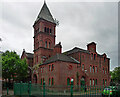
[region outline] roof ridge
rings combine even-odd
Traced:
[[[71,57],[61,53],[57,53],[57,54],[51,57],[42,64],[46,64],[57,61],[69,62],[76,63],[78,64],[79,62],[71,58]]]

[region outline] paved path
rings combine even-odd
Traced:
[[[13,90],[9,90],[8,95],[14,95],[14,94]],[[7,90],[3,90],[2,93],[3,95],[7,95]]]

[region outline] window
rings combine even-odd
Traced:
[[[107,80],[105,80],[105,85],[106,87]]]
[[[49,85],[51,85],[51,79],[49,77]]]
[[[54,69],[54,65],[52,63],[52,72]]]
[[[104,78],[103,80],[103,86],[104,84]]]
[[[42,77],[41,79],[41,86],[42,84]]]
[[[105,61],[105,56],[104,58],[104,63]]]
[[[49,33],[49,28],[47,28],[47,33]]]
[[[94,85],[94,78],[93,80],[93,87]]]
[[[52,85],[54,85],[54,79],[52,77]]]
[[[45,81],[43,77],[43,83]]]
[[[42,66],[40,69],[42,73]]]
[[[90,66],[90,73],[92,69],[92,66]]]
[[[46,32],[46,27],[44,27],[44,32]]]
[[[82,55],[82,59],[84,59],[84,55]]]
[[[44,70],[44,66],[42,69],[42,73]]]
[[[103,69],[103,75],[104,73],[104,67]]]
[[[91,55],[91,61],[93,58],[93,52]]]
[[[47,48],[47,41],[45,41],[45,48]]]
[[[107,72],[107,67],[105,70],[105,75]]]
[[[49,65],[49,71],[51,71],[51,65]]]
[[[52,30],[50,28],[50,34],[52,34]]]
[[[50,41],[48,47],[49,49],[51,46]]]
[[[67,78],[67,85],[70,85],[70,78]]]
[[[93,74],[94,72],[94,65],[93,67]]]
[[[90,78],[90,87],[91,85],[92,80]]]
[[[94,61],[96,58],[96,54],[94,54]]]
[[[82,64],[82,72],[84,69],[84,64]]]
[[[97,74],[97,67],[95,67],[95,71]]]
[[[95,81],[95,85],[97,85],[97,78]]]

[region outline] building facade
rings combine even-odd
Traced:
[[[47,86],[48,85],[70,85],[70,80],[73,79],[74,81],[74,85],[85,85],[90,86],[90,85],[94,86],[95,85],[101,85],[99,86],[107,85],[107,87],[110,83],[110,73],[109,75],[110,67],[110,60],[105,53],[101,55],[96,51],[96,43],[94,42],[87,44],[87,50],[86,50],[76,47],[68,51],[62,53],[62,46],[60,41],[57,45],[55,41],[56,35],[56,22],[53,18],[45,2],[44,2],[43,6],[33,26],[34,30],[34,46],[33,65],[33,70],[34,68],[32,75],[32,83],[38,83],[43,84],[44,80]]]
[[[32,73],[33,61],[33,54],[31,53],[26,52],[24,48],[21,56],[22,61],[23,60],[26,59],[26,63],[28,64],[28,75],[27,79],[24,80],[26,81],[31,81],[32,77]]]

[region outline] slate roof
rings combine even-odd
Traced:
[[[72,54],[72,53],[81,52],[88,53],[89,55],[89,51],[87,50],[82,49],[77,47],[73,48],[73,49],[66,52],[63,52],[67,55]]]
[[[42,7],[40,12],[36,20],[36,23],[39,19],[43,19],[49,21],[53,23],[55,23],[54,18],[53,20],[52,14],[51,14],[49,9],[46,4],[46,3],[45,1],[43,6],[44,7]]]
[[[64,54],[59,54],[57,53],[56,55],[51,57],[42,64],[47,64],[52,62],[59,61],[68,62],[75,63],[79,64],[80,62],[75,59]]]
[[[76,47],[71,50],[65,52],[63,53],[67,55],[78,52],[82,52],[90,54],[88,50],[81,49],[81,48]],[[103,55],[101,55],[97,53],[97,54],[99,57],[103,57]]]
[[[27,53],[26,51],[26,57],[29,58],[33,58],[33,54],[31,53]]]

